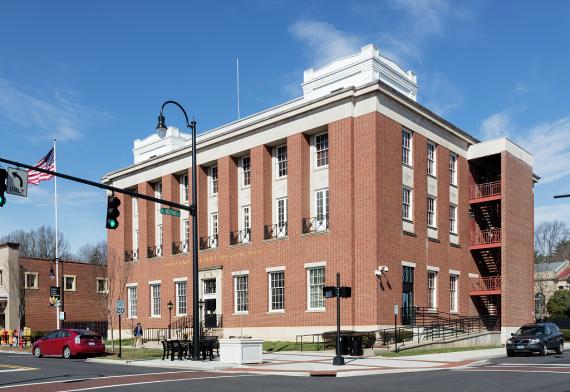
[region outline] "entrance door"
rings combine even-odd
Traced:
[[[404,266],[403,269],[402,292],[402,325],[410,325],[415,323],[413,310],[414,304],[413,285],[414,287],[414,268],[412,267]]]
[[[212,328],[217,328],[216,300],[215,297],[214,299],[205,299],[205,319],[204,317],[205,323],[205,328],[211,329]]]

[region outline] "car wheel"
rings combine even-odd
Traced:
[[[507,355],[508,357],[512,357],[514,356],[514,352],[510,350],[508,352],[507,350]]]
[[[547,344],[545,343],[542,348],[542,350],[540,354],[543,356],[547,356],[548,352]]]
[[[561,342],[556,350],[556,351],[558,354],[562,354],[564,351],[564,342]]]
[[[33,355],[38,358],[41,358],[42,357],[41,350],[39,346],[36,346],[34,349]]]
[[[63,351],[63,357],[66,359],[70,359],[71,357],[71,352],[70,348],[66,346]]]

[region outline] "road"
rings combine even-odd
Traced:
[[[154,368],[87,362],[81,359],[65,360],[57,358],[46,358],[38,359],[31,356],[0,353],[0,391],[90,391],[107,390],[131,392],[162,391],[247,391],[296,392],[309,391],[313,392],[350,391],[442,391],[486,391],[516,392],[527,391],[570,391],[570,355],[558,355],[506,358],[499,358],[478,363],[462,369],[429,371],[350,377],[296,377],[197,371],[183,371],[165,368]]]

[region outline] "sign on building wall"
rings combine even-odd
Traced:
[[[49,302],[50,306],[60,307],[61,306],[60,287],[51,286],[50,289],[50,295]]]

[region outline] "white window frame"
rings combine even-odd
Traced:
[[[134,230],[134,234],[133,241],[134,239],[133,247],[133,251],[137,251],[133,253],[133,259],[136,260],[138,259],[139,238],[139,230],[137,229]]]
[[[453,204],[450,204],[449,209],[450,229],[450,233],[456,235],[457,235],[457,206]]]
[[[413,222],[413,189],[405,186],[402,189],[402,219],[408,221]]]
[[[240,163],[242,178],[242,188],[247,188],[251,186],[251,160],[250,156],[245,156],[240,159]]]
[[[211,197],[219,195],[218,194],[218,190],[219,192],[218,185],[219,175],[218,171],[218,167],[219,166],[215,165],[210,167],[209,172],[209,176],[208,176],[210,184],[209,188]]]
[[[437,154],[437,148],[436,144],[429,141],[427,143],[427,174],[433,177],[437,177],[437,168],[436,164]]]
[[[163,191],[162,185],[162,181],[158,181],[160,182],[156,182],[154,186],[154,190],[155,198],[160,199],[162,199]],[[161,205],[162,204],[156,203],[155,203],[157,212],[158,211],[160,211]]]
[[[281,179],[286,178],[288,174],[288,155],[287,144],[280,146],[275,147],[276,167],[276,178]]]
[[[325,266],[319,266],[315,267],[306,268],[307,272],[307,311],[325,311],[325,300],[323,294],[323,288],[325,284],[325,280],[326,274]],[[312,273],[318,270],[322,270],[322,276],[323,280],[322,283],[314,284],[311,280],[311,273]],[[322,306],[312,306],[312,296],[315,292],[318,298],[314,302],[322,302]],[[315,291],[312,290],[313,287],[317,287]]]
[[[329,188],[324,188],[315,191],[315,219],[315,231],[327,231],[327,221],[330,217],[330,207]]]
[[[138,293],[138,287],[134,285],[130,286],[127,286],[128,309],[128,318],[137,318],[138,316],[138,305],[137,301]],[[133,295],[134,292],[134,297]]]
[[[282,227],[286,225],[288,221],[288,198],[286,197],[282,197],[284,198],[280,198],[276,199],[276,223],[278,227]]]
[[[427,226],[431,228],[436,229],[437,227],[437,200],[435,197],[431,196],[427,196]]]
[[[428,291],[427,306],[430,310],[437,310],[437,280],[438,272],[434,270],[427,270],[427,287]],[[430,277],[432,277],[431,282],[432,280],[432,286],[430,286]]]
[[[413,144],[412,139],[413,135],[411,131],[402,128],[402,164],[412,166],[413,162],[412,156]]]
[[[234,286],[234,314],[248,314],[249,308],[249,274],[245,273],[240,274],[236,274],[233,276]],[[238,290],[238,284],[240,279],[245,279],[245,289]],[[239,298],[245,299],[244,303],[239,303]],[[240,297],[239,292],[245,293]],[[243,308],[240,311],[240,306]]]
[[[24,287],[27,289],[38,289],[39,287],[39,273],[37,272],[25,272],[24,275]],[[34,282],[34,286],[29,286],[28,283],[28,279],[27,277],[33,275],[31,276],[35,276]]]
[[[189,243],[190,233],[190,222],[188,218],[184,219],[183,218],[183,223],[182,227],[183,227],[182,237],[182,241]]]
[[[245,205],[247,206],[242,206],[241,211],[241,229],[243,230],[247,229],[251,229],[251,206],[249,205]]]
[[[64,287],[64,291],[71,292],[75,292],[77,289],[77,276],[75,275],[64,275],[63,283]],[[72,278],[73,279],[72,284],[72,288],[68,289],[67,288],[67,280],[68,278]]]
[[[133,197],[132,200],[132,205],[133,215],[134,217],[138,217],[138,198]]]
[[[315,160],[315,168],[319,169],[322,168],[328,167],[329,161],[329,143],[328,132],[324,132],[314,136]],[[325,138],[324,142],[321,138]],[[321,149],[318,148],[321,147]],[[321,154],[321,156],[318,155]]]
[[[454,274],[450,274],[450,280],[449,284],[450,290],[450,313],[459,313],[458,293],[459,275]]]
[[[188,174],[183,174],[179,176],[180,188],[180,199],[181,203],[187,203],[189,200],[189,189]]]
[[[458,157],[455,153],[450,153],[450,160],[449,164],[450,176],[450,185],[455,186],[457,186],[457,165]]]
[[[96,279],[96,292],[99,293],[107,294],[109,291],[108,278],[98,277]],[[103,291],[99,290],[99,283],[100,281],[104,281],[105,282],[104,286],[105,288]]]
[[[207,278],[202,280],[203,284],[203,291],[204,295],[212,295],[216,294],[217,290],[217,279],[215,278]],[[208,292],[206,288],[208,287],[207,281],[208,282],[213,282],[214,287],[214,291],[212,292]]]
[[[153,318],[160,318],[161,316],[161,284],[159,283],[150,284],[150,317]],[[158,297],[155,296],[155,288],[158,288],[157,293],[158,291]]]
[[[210,236],[213,236],[218,235],[219,227],[219,220],[218,212],[215,212],[210,214]]]
[[[175,281],[176,299],[176,316],[183,316],[187,315],[188,305],[188,288],[187,281]],[[182,295],[181,291],[181,287],[185,287]],[[182,308],[182,302],[184,305]],[[180,311],[184,309],[184,312]]]
[[[268,283],[269,291],[268,289],[269,299],[269,312],[274,313],[280,313],[285,312],[285,269],[280,269],[278,270],[272,270],[268,272]],[[273,283],[278,281],[272,277],[280,274],[282,275],[282,286],[274,286]],[[275,290],[275,297],[281,296],[281,308],[275,306],[280,302],[273,302],[273,294]],[[280,295],[278,290],[282,290]]]

